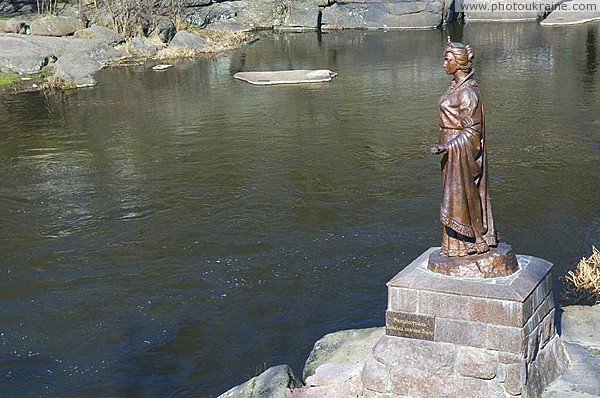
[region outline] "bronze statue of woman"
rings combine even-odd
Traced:
[[[438,144],[431,147],[431,152],[441,156],[442,185],[443,189],[440,217],[443,227],[441,247],[441,254],[450,257],[459,257],[484,253],[498,244],[492,215],[488,185],[488,177],[483,104],[477,83],[473,77],[472,61],[474,57],[473,47],[459,42],[451,42],[449,37],[444,54],[443,66],[447,74],[453,75],[454,79],[446,91],[439,99],[439,109],[440,123]]]

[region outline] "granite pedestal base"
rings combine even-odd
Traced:
[[[559,337],[555,331],[555,309],[551,285],[550,262],[530,256],[517,256],[520,270],[507,277],[483,279],[479,278],[458,278],[435,273],[427,269],[429,255],[438,248],[431,248],[415,260],[388,283],[388,309],[386,313],[386,335],[379,340],[366,362],[361,375],[365,397],[509,397],[513,396],[539,397],[544,389],[568,367],[568,360]]]

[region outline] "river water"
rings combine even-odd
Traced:
[[[259,42],[219,57],[177,62],[173,68],[157,73],[149,65],[105,70],[98,74],[98,87],[51,95],[29,94],[4,97],[0,105],[0,230],[0,397],[213,397],[270,366],[288,362],[298,375],[314,342],[324,334],[341,329],[383,325],[387,281],[424,250],[439,243],[439,164],[426,150],[437,138],[437,99],[450,82],[441,67],[446,32],[349,32],[318,34],[264,35]],[[600,24],[563,28],[544,28],[531,24],[472,25],[452,30],[453,38],[466,40],[476,46],[476,67],[486,109],[493,207],[500,234],[516,251],[553,261],[558,301],[566,302],[559,277],[600,242]],[[236,71],[324,67],[340,73],[330,84],[259,88],[231,78]]]

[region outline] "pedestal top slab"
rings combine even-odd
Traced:
[[[520,270],[506,277],[488,278],[473,278],[448,276],[429,271],[427,267],[430,254],[440,247],[432,247],[427,250],[401,271],[387,283],[387,287],[394,287],[423,290],[436,292],[451,293],[467,296],[471,296],[523,302],[550,271],[553,264],[545,260],[531,256],[523,255],[517,255]]]

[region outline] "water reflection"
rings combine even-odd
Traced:
[[[440,65],[447,32],[424,32],[336,32],[324,34],[265,34],[260,42],[221,57],[177,62],[174,68],[160,73],[143,66],[101,71],[95,89],[71,91],[53,98],[33,94],[7,98],[0,106],[0,165],[5,172],[0,194],[1,272],[0,375],[6,375],[2,391],[11,396],[213,396],[254,374],[257,366],[289,363],[298,371],[316,338],[336,329],[381,325],[386,302],[385,282],[417,255],[438,241],[439,174],[437,161],[426,152],[437,136],[437,99],[449,82]],[[598,242],[600,193],[596,173],[600,159],[596,51],[599,25],[554,30],[542,29],[536,24],[474,25],[450,29],[453,40],[463,39],[476,47],[476,67],[487,109],[494,211],[501,234],[518,252],[548,258],[562,273]],[[236,71],[289,68],[328,68],[340,73],[330,84],[260,88],[231,79]]]
[[[584,87],[589,94],[594,95],[596,91],[595,78],[598,71],[597,50],[598,44],[598,40],[596,36],[596,29],[591,26],[587,28],[586,43],[586,72],[583,77],[584,79]]]

